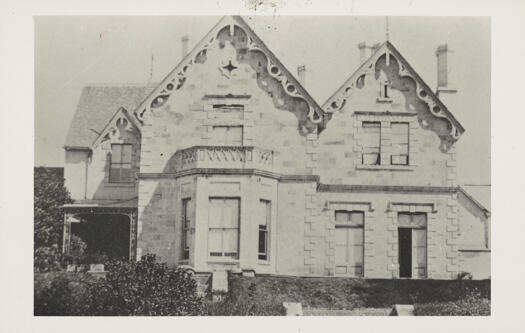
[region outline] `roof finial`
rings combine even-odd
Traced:
[[[148,82],[148,86],[151,83],[153,75],[153,67],[154,59],[154,55],[152,52],[151,57],[150,72]]]
[[[386,22],[385,29],[385,35],[386,41],[389,41],[389,23],[388,16],[386,16],[385,19],[385,24]]]

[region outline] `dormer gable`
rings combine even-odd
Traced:
[[[95,148],[100,144],[104,142],[108,141],[112,143],[121,143],[126,133],[130,134],[134,136],[139,140],[141,133],[141,124],[132,116],[129,113],[124,107],[120,107],[109,121],[96,139],[93,143],[93,148]]]
[[[447,151],[459,138],[465,130],[452,114],[393,45],[388,41],[377,48],[375,52],[365,61],[360,66],[350,77],[323,105],[323,109],[329,114],[340,111],[355,98],[354,94],[363,89],[365,85],[371,83],[366,80],[367,76],[374,76],[377,91],[376,102],[388,105],[394,92],[398,92],[405,96],[407,112],[417,112],[418,122],[422,128],[435,132],[440,137],[440,151]]]

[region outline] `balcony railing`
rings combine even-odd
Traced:
[[[251,146],[194,146],[176,152],[176,170],[180,171],[198,168],[221,168],[244,169],[259,169],[267,171],[273,171],[274,161],[274,151]]]

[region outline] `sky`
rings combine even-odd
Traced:
[[[161,81],[181,60],[181,37],[188,34],[190,49],[216,24],[220,17],[208,16],[134,17],[130,16],[110,17],[106,16],[86,17],[79,16],[59,17],[35,17],[35,166],[64,166],[63,144],[83,87],[92,84],[141,84]],[[457,143],[459,184],[490,184],[491,102],[491,23],[487,17],[388,17],[389,39],[430,87],[436,88],[436,46],[446,43],[452,50],[450,80],[458,90],[455,98],[443,101],[466,130]],[[346,16],[260,16],[245,18],[259,36],[289,70],[293,73],[298,65],[307,65],[306,88],[320,105],[353,73],[359,64],[358,42],[384,42],[386,37],[386,17]]]

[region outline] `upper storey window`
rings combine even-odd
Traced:
[[[214,111],[223,112],[240,112],[244,111],[244,105],[240,104],[215,104],[213,105],[213,109]]]
[[[390,122],[390,128],[381,128],[381,122],[375,121],[362,121],[362,133],[361,137],[362,149],[362,165],[381,165],[408,166],[410,161],[409,156],[409,122]],[[384,157],[382,160],[382,154]]]
[[[391,165],[409,165],[409,123],[391,123],[391,136],[392,152],[390,161]]]
[[[243,126],[213,126],[212,138],[212,142],[217,145],[222,146],[242,146],[243,138]]]
[[[362,163],[364,165],[380,165],[381,147],[380,143],[381,139],[381,122],[362,122],[363,135],[362,140],[363,144]]]
[[[132,159],[132,144],[111,144],[111,155],[110,164],[109,181],[117,183],[128,182],[133,182]]]

